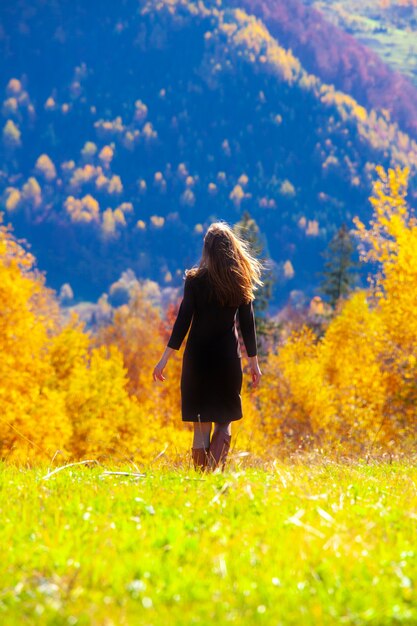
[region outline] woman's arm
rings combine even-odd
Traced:
[[[153,380],[159,380],[164,381],[163,371],[170,357],[173,352],[179,350],[191,323],[192,318],[194,311],[194,298],[190,282],[186,277],[184,285],[184,293],[174,325],[168,342],[164,352],[160,360],[153,370]]]
[[[248,357],[253,357],[257,355],[257,340],[255,323],[255,319],[252,300],[251,302],[240,305],[238,311],[239,326],[245,346]]]
[[[257,340],[255,320],[252,300],[249,303],[243,304],[238,308],[239,325],[249,361],[251,377],[252,379],[253,387],[258,387],[262,373],[259,366],[257,354]]]
[[[172,332],[169,340],[167,346],[175,350],[179,350],[190,326],[194,310],[194,297],[191,285],[191,279],[187,278],[186,277],[184,285],[184,293],[175,322],[173,326]]]
[[[158,379],[163,381],[166,379],[163,375],[163,371],[171,355],[175,350],[167,346],[160,360],[154,369],[153,374],[153,379],[154,381]]]
[[[261,370],[260,369],[257,356],[253,356],[255,357],[248,357],[253,387],[257,387],[260,381],[262,374]]]

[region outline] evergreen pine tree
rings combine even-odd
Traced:
[[[356,249],[353,239],[348,229],[347,225],[343,223],[330,242],[326,250],[321,254],[325,258],[324,271],[320,273],[322,280],[319,290],[324,296],[327,296],[330,306],[335,309],[339,299],[347,296],[352,290],[358,281],[358,276],[357,269],[361,264],[353,259]]]

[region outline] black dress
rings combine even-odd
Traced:
[[[257,347],[255,321],[252,301],[238,307],[222,306],[215,299],[209,300],[209,286],[207,274],[193,277],[186,277],[184,285],[184,293],[167,347],[179,350],[192,321],[183,356],[181,379],[181,403],[182,421],[193,422],[217,422],[221,423],[238,420],[243,418],[241,396],[242,378],[241,349],[236,324],[236,315],[239,320],[239,325],[248,357],[257,355]]]

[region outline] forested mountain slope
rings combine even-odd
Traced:
[[[79,1],[22,2],[2,4],[0,38],[2,101],[2,140],[0,156],[0,191],[6,220],[11,220],[18,236],[27,237],[52,287],[69,281],[77,298],[95,299],[128,268],[165,286],[180,286],[183,269],[199,259],[204,229],[212,220],[222,218],[234,223],[247,208],[265,235],[278,279],[274,302],[283,302],[291,290],[300,289],[313,296],[320,262],[319,253],[342,221],[350,222],[355,213],[364,218],[370,213],[368,197],[375,164],[409,165],[414,175],[417,167],[417,144],[384,115],[364,106],[311,73],[251,11],[215,1],[194,3],[183,0],[157,0],[91,5]],[[412,175],[409,193],[416,194],[416,182]]]

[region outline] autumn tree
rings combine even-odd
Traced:
[[[320,339],[305,325],[289,337],[276,356],[271,352],[264,367],[265,372],[271,371],[281,380],[279,394],[269,391],[268,402],[275,402],[277,417],[275,423],[281,437],[294,436],[298,446],[306,439],[329,449],[369,454],[374,446],[386,451],[402,447],[412,449],[417,433],[416,409],[417,395],[415,382],[417,371],[417,323],[415,313],[417,306],[417,221],[406,201],[408,168],[386,170],[377,166],[378,179],[373,184],[373,193],[370,199],[374,212],[368,228],[359,218],[354,218],[361,259],[378,264],[378,269],[368,289],[360,289],[341,299],[339,308]]]
[[[373,194],[370,199],[374,209],[373,217],[368,228],[358,218],[354,220],[361,243],[360,253],[363,260],[377,263],[378,269],[371,283],[370,300],[380,320],[384,330],[379,343],[380,362],[387,381],[386,401],[381,419],[381,425],[396,435],[396,439],[408,432],[417,437],[417,422],[416,417],[417,391],[416,383],[417,367],[417,321],[415,313],[417,309],[417,221],[414,210],[407,203],[409,168],[384,169],[378,166],[377,171],[379,177],[374,185]]]
[[[45,287],[44,276],[36,270],[35,259],[15,237],[9,227],[0,224],[0,348],[2,356],[0,360],[0,457],[22,462],[32,458],[49,458],[58,449],[66,449],[72,433],[72,424],[66,411],[64,398],[50,383],[54,373],[52,365],[46,355],[49,338],[56,331],[58,322],[58,307],[51,290]]]
[[[123,356],[123,363],[127,373],[129,393],[135,396],[142,411],[147,416],[148,428],[143,432],[148,441],[147,445],[161,445],[161,440],[173,450],[182,441],[185,449],[187,445],[187,431],[178,432],[178,424],[180,420],[180,391],[181,357],[179,353],[173,354],[165,371],[166,382],[154,381],[152,377],[153,368],[163,353],[179,308],[181,297],[167,309],[167,320],[163,320],[163,312],[152,303],[147,293],[145,284],[141,282],[133,286],[130,293],[129,302],[116,308],[111,323],[98,328],[94,341],[95,345],[117,346]],[[149,421],[154,425],[149,429]]]
[[[147,415],[134,396],[129,394],[127,372],[123,362],[123,356],[117,345],[94,346],[91,336],[74,313],[66,324],[62,320],[58,299],[54,291],[45,286],[45,277],[36,267],[36,259],[13,234],[8,226],[0,225],[0,348],[2,356],[0,360],[0,458],[22,464],[38,461],[50,461],[58,452],[65,457],[79,458],[85,455],[111,455],[119,458],[134,454],[139,461],[154,453],[151,442],[147,441],[143,426]]]

